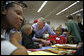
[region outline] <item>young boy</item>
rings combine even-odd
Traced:
[[[23,36],[22,41],[22,45],[26,47],[28,49],[32,49],[41,48],[43,46],[41,44],[35,45],[33,41],[34,34],[35,32],[34,31],[29,24],[25,24],[21,29],[22,29],[22,38]]]
[[[46,40],[50,40],[52,44],[66,44],[66,42],[67,42],[65,37],[63,36],[61,36],[61,32],[60,29],[58,29],[55,31],[56,35],[49,35],[49,38]]]

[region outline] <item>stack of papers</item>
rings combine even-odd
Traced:
[[[40,48],[40,50],[44,50],[49,49],[54,47],[52,47],[46,46],[48,47],[44,47]]]
[[[40,51],[52,48],[53,47],[50,47],[46,46],[48,47],[44,47],[37,49],[26,49],[29,51]]]
[[[76,50],[71,50],[58,48],[53,48],[49,49],[46,50],[53,52],[57,54],[62,55],[67,54],[65,55],[69,54],[72,54],[76,52]]]
[[[32,55],[57,55],[59,54],[50,53],[52,52],[41,51],[37,51],[35,52],[31,52],[27,54]]]
[[[56,44],[55,43],[56,47],[67,48],[74,48],[78,49],[77,46],[77,44]]]

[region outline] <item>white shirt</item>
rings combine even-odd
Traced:
[[[6,40],[1,40],[1,55],[10,55],[12,52],[13,54],[13,50],[14,52],[17,48],[17,47],[13,45],[13,44]],[[5,39],[4,34],[5,36],[4,32],[6,31],[0,30],[3,31],[1,35],[1,38],[4,39]]]
[[[2,41],[1,42],[1,55],[9,55],[17,49],[18,48],[8,41],[4,40]]]

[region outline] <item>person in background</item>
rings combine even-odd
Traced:
[[[21,28],[22,30],[22,38],[23,36],[22,41],[22,45],[28,49],[32,49],[41,48],[42,46],[42,44],[35,45],[33,39],[35,33],[31,27],[31,25],[27,24],[26,24]]]
[[[58,25],[60,26],[58,27],[57,28],[58,33],[60,30],[60,36],[64,36],[67,40],[67,36],[68,34],[67,29],[62,28],[62,25]]]
[[[63,29],[62,25],[59,25],[58,29],[59,27],[60,31],[62,31],[61,34],[64,32],[64,27]]]
[[[64,29],[64,31],[62,35],[66,37],[67,41],[67,44],[73,44],[74,38],[74,37],[70,35],[67,29]]]
[[[80,33],[82,41],[83,41],[83,26],[82,21],[81,14],[76,14],[76,20],[80,29]]]
[[[21,34],[17,31],[20,27],[22,23],[23,19],[22,18],[22,13],[23,15],[22,11],[22,7],[18,4],[20,3],[14,2],[12,2],[8,3],[8,1],[4,2],[6,1],[1,1],[1,39],[2,37],[1,42],[1,55],[28,55],[28,54],[25,47],[24,47],[18,43],[21,39]],[[14,28],[17,30],[15,32],[11,32],[9,36],[10,40],[10,41],[7,40],[5,34],[7,30],[11,31],[8,29],[13,29]],[[10,17],[10,15],[11,15],[11,16]]]
[[[43,39],[42,38],[42,37],[46,30],[49,34],[54,35],[55,35],[54,31],[51,29],[49,25],[45,22],[44,18],[40,18],[39,20],[38,18],[38,22],[32,25],[32,29],[33,27],[35,31],[35,36],[34,41],[36,41],[38,45],[38,43],[44,43],[46,46],[47,42],[47,41]]]
[[[63,35],[66,39],[68,38],[69,34],[68,30],[66,29],[65,28],[61,36]]]
[[[76,22],[74,21],[72,16],[71,15],[67,17],[67,22],[65,24],[67,27],[70,34],[70,35],[74,36],[74,44],[76,44],[80,42],[81,42],[80,31],[79,33],[79,28]]]
[[[55,35],[49,35],[49,39],[48,37],[47,40],[51,40],[49,41],[53,44],[66,44],[67,42],[66,38],[64,37],[66,36],[61,35],[62,30],[61,32],[60,28],[57,28],[55,32],[57,34]]]

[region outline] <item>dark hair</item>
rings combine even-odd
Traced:
[[[17,2],[10,2],[10,3],[6,4],[7,1],[1,1],[1,29],[5,29],[8,33],[10,29],[12,29],[12,27],[10,27],[11,25],[9,24],[9,22],[7,21],[7,19],[6,19],[6,15],[2,14],[3,11],[5,10],[8,10],[10,7],[14,7],[15,5],[20,5],[20,3]],[[22,22],[22,26],[24,24],[24,21]],[[5,27],[4,27],[4,24],[5,24]],[[23,20],[24,20],[24,19]]]
[[[73,17],[71,15],[66,18],[68,19],[73,19]]]
[[[14,4],[19,5],[20,5],[20,3],[11,1],[12,2],[2,1],[1,2],[1,11],[4,11],[4,9],[7,10],[11,7],[14,7],[16,5]]]
[[[68,30],[66,29],[64,29],[64,32],[68,32]]]
[[[19,5],[21,5],[17,2],[13,2],[7,3],[7,1],[1,1],[1,27],[1,28],[5,27],[2,25],[6,24],[8,26],[5,28],[10,28],[10,24],[8,22],[6,18],[6,15],[2,14],[2,13],[4,10],[8,10],[10,7],[14,7],[16,5],[14,4]]]

